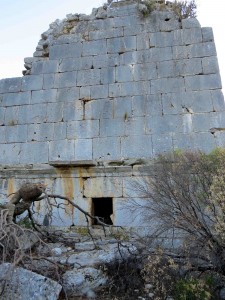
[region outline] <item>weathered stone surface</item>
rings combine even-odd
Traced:
[[[58,299],[59,294],[62,288],[62,286],[56,282],[50,279],[27,270],[22,268],[18,268],[8,263],[0,264],[1,293],[2,299],[7,299],[11,300],[16,299],[27,299],[34,300],[38,299],[43,300],[54,300]]]
[[[67,271],[63,276],[63,286],[68,296],[86,296],[88,299],[95,298],[95,291],[96,291],[102,288],[107,283],[107,279],[103,273],[101,271],[94,268],[87,267],[80,270],[75,269],[70,271]]]

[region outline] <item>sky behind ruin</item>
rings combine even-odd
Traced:
[[[91,14],[92,8],[101,6],[106,1],[102,0],[29,0],[0,0],[0,78],[17,77],[22,75],[23,66],[25,57],[33,56],[33,54],[40,38],[41,33],[47,30],[50,23],[57,19],[61,19],[65,18],[66,14],[73,13],[82,13]],[[202,27],[212,27],[214,32],[215,40],[218,56],[223,86],[225,86],[225,46],[224,37],[225,19],[224,15],[225,7],[225,0],[197,0],[198,8],[198,18]]]

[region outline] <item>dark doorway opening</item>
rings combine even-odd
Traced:
[[[110,225],[113,225],[112,218],[111,220],[111,216],[113,213],[113,203],[112,198],[93,198],[92,201],[92,212],[94,216],[96,216],[100,217],[103,222]],[[93,225],[97,225],[97,221],[95,220],[94,219]]]

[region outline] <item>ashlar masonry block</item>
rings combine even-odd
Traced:
[[[5,93],[2,97],[2,105],[6,107],[8,106],[23,105],[30,104],[31,98],[31,92],[29,91],[27,92],[9,93]]]
[[[74,160],[75,158],[75,141],[73,140],[65,140],[67,139],[63,140],[51,141],[49,144],[49,161],[67,161]]]
[[[92,139],[77,139],[79,140],[75,140],[75,160],[92,160],[93,156],[92,141]]]
[[[87,179],[84,183],[84,196],[87,197],[94,197],[98,198],[105,197],[121,197],[122,195],[122,183],[120,179],[121,178],[108,178],[103,177],[99,178]]]
[[[105,161],[103,160],[111,160],[120,158],[121,152],[120,138],[118,137],[105,137],[100,138],[94,138],[93,141],[93,159]]]
[[[76,121],[68,122],[67,129],[67,138],[70,139],[92,138],[100,136],[99,135],[99,120],[84,120],[80,121]]]
[[[107,39],[107,52],[110,53],[123,53],[129,51],[135,50],[137,49],[137,45],[136,36],[130,36],[126,37],[122,37],[114,38]]]
[[[78,43],[71,44],[55,45],[51,47],[50,46],[49,54],[49,58],[50,60],[54,60],[66,58],[76,58],[81,56],[82,50],[82,45],[80,42],[76,42]]]
[[[27,125],[14,125],[12,126],[6,126],[6,132],[5,130],[6,136],[6,143],[22,143],[27,141],[27,133],[28,135]]]
[[[21,78],[19,77],[15,78],[8,78],[0,80],[0,94],[3,93],[17,92],[21,91]]]
[[[22,85],[21,89],[22,91],[26,91],[41,90],[43,87],[43,75],[31,75],[27,76],[24,76],[22,79]]]
[[[124,158],[151,158],[153,154],[152,142],[152,138],[151,135],[133,135],[135,136],[122,137],[121,140],[121,156]]]

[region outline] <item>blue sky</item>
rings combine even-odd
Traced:
[[[63,19],[68,13],[91,13],[93,7],[99,7],[107,0],[31,0],[0,0],[0,78],[22,76],[23,64],[23,58],[32,56],[40,38],[41,33],[47,30],[50,23],[57,19]],[[198,18],[202,26],[213,27],[223,85],[225,87],[225,48],[224,37],[225,19],[224,15],[225,7],[225,0],[197,0],[198,8]]]

